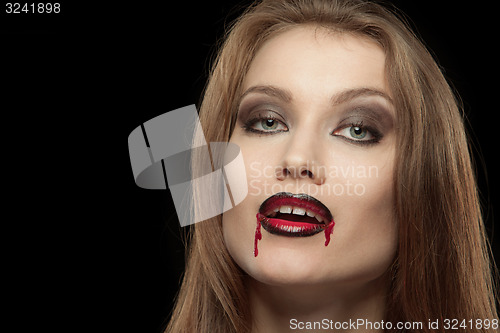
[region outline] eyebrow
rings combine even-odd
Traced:
[[[292,101],[292,95],[290,91],[270,85],[260,85],[256,86],[253,86],[246,90],[241,96],[238,104],[240,104],[241,100],[247,95],[251,93],[259,93],[274,97],[276,97],[281,100],[288,103]]]
[[[337,105],[342,104],[350,101],[356,98],[362,97],[373,96],[378,96],[382,97],[392,104],[394,104],[392,98],[388,94],[383,91],[374,88],[364,87],[359,88],[347,89],[336,94],[331,97],[331,105]],[[251,93],[259,93],[278,98],[283,101],[288,103],[293,100],[291,92],[287,90],[270,85],[256,85],[258,86],[253,86],[246,90],[240,97],[238,105],[240,104],[242,99],[247,95]]]
[[[380,90],[372,88],[363,87],[361,88],[348,89],[335,94],[331,99],[331,103],[334,105],[338,105],[352,100],[359,97],[374,96],[378,96],[382,97],[392,104],[394,104],[392,98],[386,93]]]

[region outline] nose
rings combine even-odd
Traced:
[[[279,164],[276,169],[276,177],[279,181],[294,180],[308,181],[316,185],[321,185],[325,183],[326,179],[326,166],[321,163],[321,148],[317,141],[313,137],[312,135],[298,136],[294,137],[289,141]]]

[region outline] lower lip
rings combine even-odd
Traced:
[[[258,213],[257,218],[267,232],[278,235],[286,236],[291,237],[304,237],[311,236],[320,232],[324,230],[326,226],[325,224],[321,223],[316,224],[312,223],[300,222],[294,222],[286,220],[273,218],[268,218],[262,214]]]
[[[333,232],[334,223],[333,219],[327,224],[319,224],[300,222],[294,222],[286,220],[271,218],[269,218],[259,212],[256,216],[257,218],[257,229],[255,234],[254,255],[256,257],[258,253],[257,245],[258,241],[262,239],[262,235],[260,231],[261,224],[268,233],[290,237],[306,237],[314,235],[322,231],[325,231],[325,247],[330,243],[330,236]]]

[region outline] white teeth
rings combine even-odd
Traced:
[[[293,207],[293,211],[292,213],[296,215],[301,215],[303,216],[306,212],[306,210],[302,208],[297,207]]]
[[[303,216],[306,215],[310,217],[316,218],[320,223],[324,222],[324,218],[320,217],[322,216],[304,208],[284,205],[279,207],[273,209],[273,210],[268,216],[268,217],[272,217],[277,216],[278,212],[286,214],[292,214],[299,215]]]
[[[281,212],[279,213],[283,213],[290,214],[292,211],[292,206],[281,206],[279,210]]]

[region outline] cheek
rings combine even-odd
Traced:
[[[334,240],[339,255],[343,257],[342,261],[346,266],[347,271],[356,272],[362,276],[370,275],[374,277],[384,273],[394,259],[397,246],[397,226],[393,213],[394,208],[393,191],[393,172],[392,163],[387,163],[390,166],[373,164],[367,166],[359,167],[353,177],[347,177],[342,181],[351,183],[351,192],[345,192],[340,196],[335,196],[332,202],[332,206],[337,207],[335,217],[336,222]]]
[[[244,157],[248,189],[248,194],[244,200],[234,208],[224,213],[222,219],[224,240],[229,252],[238,265],[244,270],[248,270],[254,262],[254,245],[255,233],[257,226],[257,221],[256,216],[261,202],[268,197],[276,192],[273,188],[271,180],[274,178],[275,167],[271,164],[269,160],[258,151],[249,149],[243,144],[239,144]]]
[[[247,257],[253,252],[253,245],[251,241],[257,225],[257,220],[255,216],[252,220],[252,216],[256,215],[254,204],[249,198],[251,198],[250,193],[239,205],[223,214],[222,220],[224,240],[229,251],[235,260],[239,263],[239,258]]]

